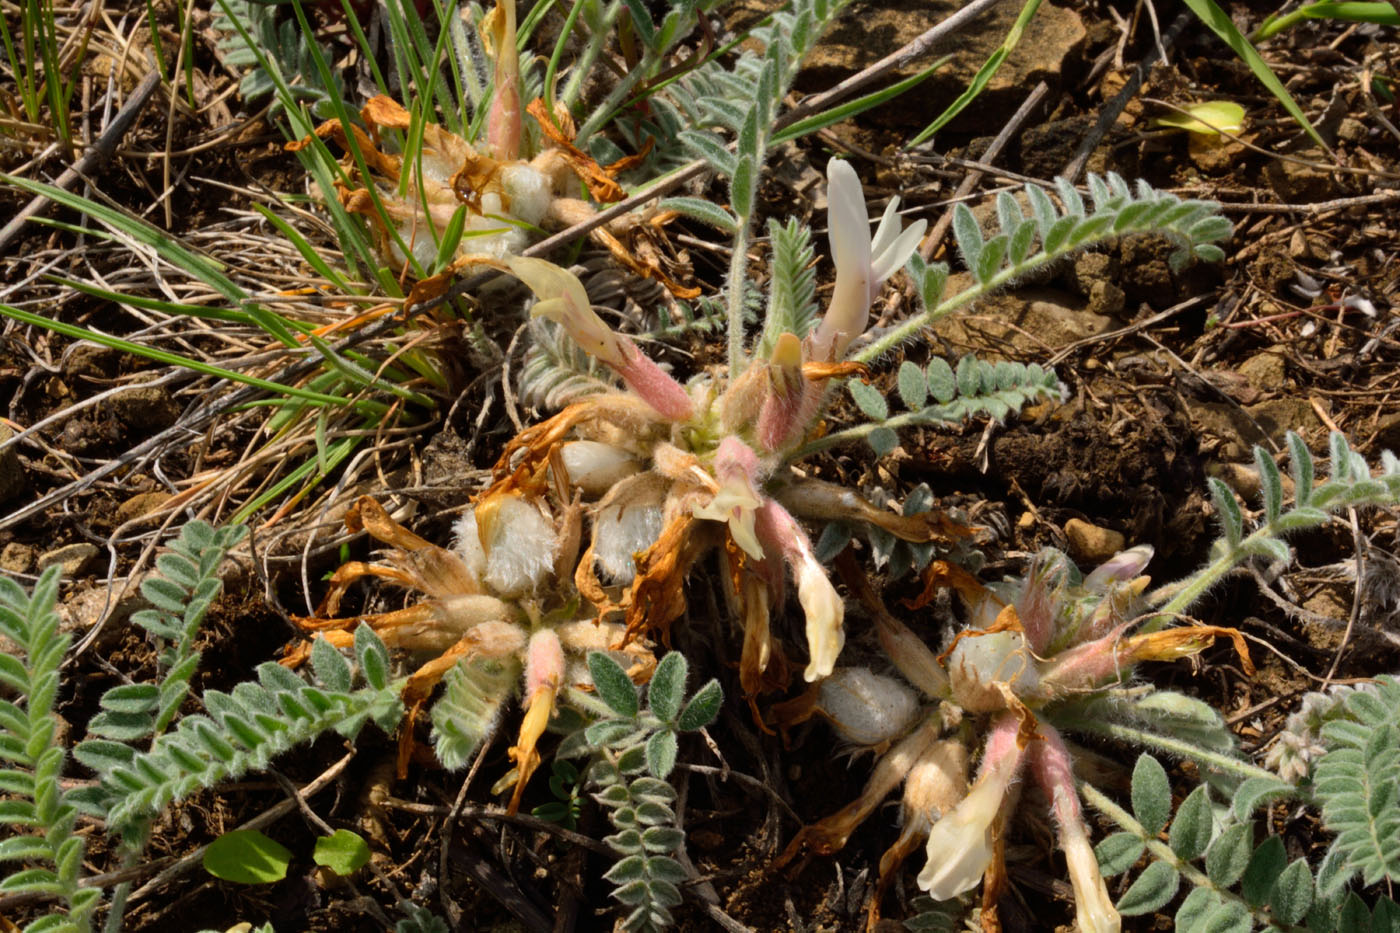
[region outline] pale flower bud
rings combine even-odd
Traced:
[[[763,503],[758,512],[758,536],[771,548],[782,554],[787,564],[793,568],[797,583],[799,601],[806,617],[806,632],[810,660],[803,677],[809,683],[830,675],[844,643],[844,603],[813,553],[811,543],[792,515],[772,500]]]
[[[571,483],[589,497],[600,497],[622,480],[639,472],[642,466],[637,458],[627,451],[599,441],[580,440],[564,443],[559,450]]]
[[[844,738],[853,743],[864,746],[873,746],[898,738],[907,730],[918,710],[918,701],[913,691],[893,678],[876,674],[866,668],[846,668],[832,674],[820,685],[818,704]]]
[[[583,350],[614,369],[625,365],[628,357],[623,346],[623,337],[615,333],[593,310],[586,291],[576,276],[555,264],[539,259],[524,257],[512,257],[505,261],[512,274],[530,288],[538,299],[531,312],[532,316],[543,316],[558,323]]]
[[[819,563],[808,548],[802,561],[795,567],[799,600],[806,618],[806,634],[810,656],[809,664],[804,671],[804,680],[812,682],[831,675],[836,660],[844,646],[845,636],[843,624],[844,603]]]
[[[482,500],[456,524],[457,552],[473,575],[498,595],[506,597],[519,596],[534,590],[552,570],[557,537],[553,524],[538,508],[514,494],[499,494]]]
[[[734,542],[747,554],[756,560],[762,560],[765,554],[755,532],[755,514],[762,501],[755,487],[755,475],[758,469],[757,456],[741,441],[729,435],[722,440],[715,454],[714,470],[721,486],[710,501],[691,510],[696,518],[727,523]]]
[[[1138,577],[1151,560],[1155,552],[1151,545],[1139,545],[1120,552],[1098,567],[1084,579],[1083,588],[1090,591],[1102,592],[1110,583],[1131,581]]]

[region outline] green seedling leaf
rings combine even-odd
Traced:
[[[234,830],[221,836],[209,845],[203,856],[203,866],[208,873],[223,880],[241,884],[265,884],[277,882],[285,878],[292,853],[284,846],[257,830]]]
[[[1190,105],[1178,111],[1157,117],[1152,122],[1157,126],[1182,130],[1202,135],[1216,136],[1222,133],[1237,134],[1243,129],[1245,111],[1243,107],[1231,101],[1210,101]]]
[[[367,864],[371,856],[369,847],[365,839],[356,833],[345,829],[339,829],[331,836],[321,837],[316,840],[313,853],[313,861],[318,865],[325,867],[340,876],[350,876]]]

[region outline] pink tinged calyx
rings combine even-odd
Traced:
[[[805,427],[802,417],[806,392],[808,385],[802,373],[804,358],[802,343],[796,335],[784,332],[776,341],[772,355],[763,368],[768,384],[758,422],[758,441],[766,449],[772,451],[780,450],[800,437]]]
[[[640,397],[664,418],[675,421],[688,421],[694,414],[693,404],[685,389],[644,354],[630,338],[616,333],[593,311],[582,283],[570,272],[546,261],[527,257],[510,257],[505,262],[511,272],[534,292],[538,299],[531,315],[545,317],[559,324],[581,348],[613,369],[636,395]]]
[[[487,142],[490,155],[499,162],[515,161],[519,156],[522,128],[520,99],[515,0],[497,0],[497,5],[482,24],[488,28],[495,49],[494,94],[487,120]]]
[[[770,500],[764,502],[759,511],[758,532],[764,543],[778,552],[792,569],[797,583],[798,597],[806,619],[806,635],[809,651],[809,663],[804,672],[806,682],[814,682],[831,675],[836,660],[844,645],[844,603],[814,553],[809,539],[793,517],[781,506]]]
[[[525,704],[530,704],[538,693],[557,692],[563,681],[566,661],[563,646],[557,634],[551,629],[542,629],[531,635],[526,652],[525,677]]]
[[[997,720],[988,738],[978,779],[966,797],[932,826],[927,841],[927,863],[918,877],[918,886],[937,900],[948,900],[976,887],[992,862],[1002,803],[1020,771],[1023,755],[1018,739],[1019,720],[1008,713]]]
[[[1089,838],[1073,776],[1073,764],[1070,752],[1058,732],[1046,724],[1040,724],[1039,733],[1043,741],[1037,742],[1033,754],[1032,769],[1037,782],[1051,802],[1051,809],[1058,827],[1060,846],[1065,852],[1075,899],[1077,924],[1081,933],[1120,933],[1122,920],[1109,895]]]

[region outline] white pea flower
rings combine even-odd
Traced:
[[[849,343],[866,330],[870,306],[881,284],[903,265],[916,249],[927,225],[926,221],[920,220],[901,231],[897,197],[891,199],[872,240],[862,187],[855,172],[846,161],[834,159],[828,165],[828,210],[829,240],[837,270],[836,282],[829,307],[811,341],[811,358],[820,361],[841,360]]]
[[[918,886],[936,900],[948,900],[976,887],[992,862],[999,812],[1010,788],[1020,771],[1022,752],[1017,742],[1018,721],[1014,715],[1003,715],[996,724],[986,744],[983,763],[977,781],[966,797],[931,827],[927,842],[927,864],[918,877]]]

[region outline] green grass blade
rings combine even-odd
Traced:
[[[312,403],[342,407],[349,405],[367,411],[385,412],[388,408],[382,403],[365,400],[350,400],[277,383],[223,368],[178,354],[139,344],[99,332],[46,317],[5,304],[0,303],[0,314],[30,325],[39,327],[77,339],[86,340],[157,362],[184,367],[193,371]]]
[[[1228,15],[1212,0],[1185,0],[1187,5],[1203,23],[1220,37],[1247,65],[1259,81],[1267,87],[1295,120],[1319,146],[1327,151],[1331,151],[1294,99],[1246,37],[1240,32]]]
[[[785,128],[773,136],[770,145],[777,145],[816,132],[843,120],[851,118],[883,104],[916,86],[948,62],[952,56],[944,56],[916,74],[902,80],[885,88],[805,118]]]
[[[355,436],[342,439],[328,446],[323,459],[318,457],[304,462],[268,489],[245,504],[230,517],[228,524],[241,524],[265,505],[280,496],[304,479],[311,477],[297,496],[304,496],[334,469],[361,443],[366,440],[366,436]]]
[[[1002,43],[983,64],[962,94],[909,143],[908,148],[919,145],[931,137],[959,114],[981,94],[1006,58],[1019,42],[1024,31],[1038,9],[1041,0],[1027,0]]]
[[[1318,2],[1305,5],[1284,15],[1271,14],[1249,38],[1251,42],[1261,42],[1308,19],[1329,19],[1353,22],[1365,22],[1400,27],[1400,9],[1387,2]]]
[[[246,312],[223,308],[214,308],[175,302],[112,291],[83,281],[59,276],[45,276],[47,280],[99,299],[117,304],[174,315],[186,316],[248,326],[256,326],[256,321]]]
[[[264,205],[255,203],[254,208],[260,213],[290,241],[308,264],[320,275],[338,289],[349,294],[359,294],[338,271],[331,267],[306,239],[288,223]]]
[[[61,205],[85,214],[112,230],[151,248],[163,259],[213,288],[230,302],[242,306],[264,330],[288,347],[298,346],[298,342],[285,320],[250,303],[248,294],[223,273],[219,264],[184,247],[159,228],[143,220],[53,186],[0,173],[0,182],[13,185],[34,194],[41,194]]]

